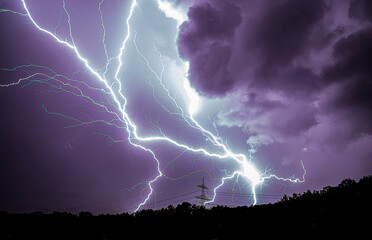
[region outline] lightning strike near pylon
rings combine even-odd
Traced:
[[[118,53],[112,58],[108,54],[106,38],[106,29],[103,18],[102,6],[105,0],[99,1],[99,14],[103,32],[102,43],[106,59],[106,64],[102,74],[92,66],[89,60],[82,55],[73,37],[73,23],[65,1],[63,0],[63,8],[68,20],[70,42],[61,38],[54,33],[44,28],[34,18],[25,0],[21,0],[25,14],[13,11],[2,10],[2,12],[10,12],[28,17],[34,27],[74,53],[76,57],[96,80],[103,85],[102,89],[89,86],[89,88],[100,92],[110,97],[112,102],[111,106],[107,108],[108,101],[96,101],[75,84],[87,85],[86,83],[63,77],[49,69],[50,75],[43,73],[36,73],[12,83],[0,85],[2,87],[8,87],[28,81],[35,82],[35,78],[43,77],[43,80],[36,80],[40,83],[48,84],[59,90],[69,93],[92,103],[111,115],[113,119],[108,121],[103,119],[99,120],[83,121],[67,115],[55,113],[42,106],[46,113],[60,116],[75,122],[71,127],[100,122],[119,128],[125,129],[127,135],[125,140],[135,147],[149,154],[156,164],[156,176],[147,181],[146,189],[148,193],[136,207],[135,212],[141,209],[150,199],[154,191],[154,183],[164,176],[173,180],[179,179],[166,176],[163,172],[161,166],[161,160],[152,148],[147,146],[147,143],[156,142],[164,142],[180,149],[184,152],[188,152],[212,158],[221,159],[235,163],[239,167],[232,173],[222,177],[219,184],[213,190],[213,197],[206,204],[214,202],[217,196],[217,190],[224,185],[226,181],[236,178],[241,177],[251,184],[250,190],[253,195],[253,204],[257,204],[256,193],[256,187],[268,179],[275,179],[280,181],[303,182],[306,172],[303,162],[301,161],[304,172],[303,179],[279,177],[273,174],[268,175],[261,173],[254,165],[251,156],[233,152],[227,144],[223,142],[220,136],[215,134],[204,127],[195,119],[195,115],[201,110],[202,100],[195,89],[191,85],[188,77],[189,62],[183,61],[184,76],[182,80],[183,93],[187,99],[187,105],[186,110],[170,92],[163,79],[164,64],[159,75],[152,66],[146,55],[142,53],[136,42],[137,33],[132,27],[131,22],[136,13],[136,9],[140,7],[137,0],[129,1],[129,13],[125,20],[126,33],[123,37]],[[124,59],[129,41],[131,37],[137,53],[145,63],[147,68],[165,93],[166,97],[176,110],[173,114],[181,116],[186,126],[198,132],[214,146],[213,152],[207,148],[193,146],[168,136],[158,126],[158,135],[144,136],[138,133],[139,127],[128,112],[127,105],[130,101],[124,93],[126,77],[123,73]],[[182,24],[187,20],[187,15],[180,10],[175,8],[171,3],[165,0],[156,0],[159,9],[167,17],[176,21],[177,33]],[[108,77],[108,68],[116,64],[113,78]],[[17,67],[19,68],[40,67],[35,65]],[[183,176],[187,176],[204,170],[197,170]],[[161,51],[156,50],[161,58]],[[18,68],[4,70],[14,71]],[[65,83],[61,78],[65,78]]]

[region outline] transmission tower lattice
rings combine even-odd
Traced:
[[[195,200],[200,203],[200,204],[204,206],[206,202],[211,201],[209,200],[211,199],[207,198],[206,193],[207,191],[208,193],[209,189],[206,185],[205,187],[204,180],[204,176],[202,179],[202,183],[201,185],[197,185],[198,191],[200,190],[201,192],[201,194],[195,197]]]

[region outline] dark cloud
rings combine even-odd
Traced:
[[[371,124],[372,118],[372,114],[370,110],[372,109],[372,49],[372,28],[365,28],[339,40],[335,45],[333,54],[335,62],[334,64],[325,68],[324,73],[324,80],[338,85],[338,91],[329,100],[325,105],[327,111],[340,112],[345,113],[350,120],[353,121],[354,134],[367,133],[372,133],[372,128]]]
[[[343,26],[337,26],[336,28],[330,31],[323,36],[318,39],[318,42],[315,47],[317,49],[323,49],[330,45],[332,42],[333,41],[341,35],[345,33],[345,27]],[[323,35],[321,33],[319,35]],[[318,34],[316,32],[317,36]]]
[[[305,95],[312,93],[320,87],[320,83],[318,78],[309,68],[297,65],[293,62],[300,56],[307,55],[312,48],[319,47],[312,42],[312,37],[314,30],[321,21],[327,9],[326,4],[322,1],[295,1],[291,0],[270,5],[257,25],[254,32],[246,37],[250,51],[256,53],[255,57],[259,61],[259,65],[255,70],[253,85],[265,88],[268,87],[278,89],[294,95]]]
[[[190,20],[182,26],[180,34],[180,43],[184,47],[180,49],[182,54],[189,55],[190,53],[186,50],[198,50],[198,48],[203,47],[197,44],[208,45],[208,41],[217,42],[222,42],[230,39],[234,34],[235,28],[241,23],[241,16],[240,9],[234,5],[226,2],[221,2],[224,4],[217,4],[213,6],[209,2],[191,7],[188,13]]]
[[[190,8],[188,15],[190,20],[182,25],[179,37],[179,47],[181,56],[191,60],[190,67],[190,77],[194,86],[203,92],[207,92],[213,95],[223,93],[231,89],[233,85],[233,80],[230,76],[227,65],[231,56],[231,40],[235,32],[235,28],[241,23],[241,16],[240,9],[231,3],[224,1],[217,1],[213,6],[207,2],[198,4]]]
[[[263,91],[266,89],[275,89],[295,98],[300,98],[309,97],[313,94],[317,92],[322,87],[322,83],[318,75],[315,74],[311,69],[301,66],[291,66],[284,68],[282,68],[274,74],[273,72],[269,73],[264,73],[260,71],[265,71],[261,68],[257,69],[255,76],[255,82],[251,86],[257,87]]]
[[[189,21],[182,26],[179,38],[179,49],[182,56],[190,61],[190,77],[192,85],[202,93],[210,96],[223,95],[232,90],[238,85],[243,85],[247,86],[251,84],[257,86],[269,84],[276,88],[288,88],[298,94],[297,87],[300,87],[299,92],[304,93],[304,89],[318,89],[317,79],[310,69],[294,65],[293,61],[299,56],[306,54],[311,48],[310,42],[314,29],[322,19],[328,8],[323,0],[312,1],[308,0],[302,1],[288,0],[267,4],[261,7],[254,4],[250,5],[245,1],[200,1],[188,11]],[[323,43],[331,40],[342,29],[333,29],[329,34],[322,39]],[[298,77],[298,74],[303,74],[303,77]],[[251,4],[256,1],[247,1]]]
[[[280,67],[285,67],[292,63],[294,58],[309,48],[309,36],[315,24],[321,20],[327,7],[323,1],[324,0],[306,0],[304,1],[291,0],[272,4],[271,4],[258,24],[253,36],[248,36],[251,47],[257,49],[262,60],[261,70],[270,75],[270,72],[275,70]]]
[[[362,20],[367,20],[372,21],[372,2],[369,0],[351,0],[350,5],[349,12],[349,16],[352,18]]]
[[[362,79],[367,79],[372,77],[372,70],[371,66],[372,54],[372,28],[365,28],[339,40],[334,47],[333,55],[335,62],[332,66],[325,67],[324,74],[324,78],[331,81],[347,80],[351,78]]]
[[[193,69],[190,76],[195,80],[195,87],[198,89],[208,89],[208,92],[212,94],[217,94],[221,92],[225,92],[232,88],[233,81],[230,76],[230,74],[226,66],[230,58],[231,54],[231,50],[230,46],[225,46],[215,43],[208,48],[212,51],[199,55],[189,66]]]
[[[344,131],[340,135],[343,139],[339,141],[345,144],[364,133],[371,133],[372,128],[369,123],[372,119],[369,109],[372,109],[371,100],[372,59],[371,42],[372,30],[367,28],[368,24],[357,20],[370,20],[370,1],[285,0],[272,2],[266,1],[210,1],[197,1],[189,13],[189,21],[182,26],[179,38],[179,48],[182,56],[190,61],[190,82],[200,92],[208,96],[231,97],[235,100],[241,98],[239,104],[233,103],[226,109],[222,110],[219,116],[221,125],[242,127],[258,139],[263,139],[265,143],[279,142],[308,132],[309,138],[321,141],[328,139],[336,139],[336,131]],[[326,126],[330,128],[332,122],[338,122],[338,127],[331,131],[318,130]],[[240,21],[226,18],[228,14],[240,16]],[[235,6],[230,8],[221,8],[221,3],[228,5]],[[338,141],[332,140],[337,145]]]

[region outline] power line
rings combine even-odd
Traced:
[[[217,192],[217,195],[225,194],[226,196],[227,194],[234,195],[249,196],[255,196],[253,195],[255,194],[249,193],[242,193],[226,192]],[[262,194],[256,193],[255,195],[257,196],[264,196],[277,197],[281,197],[284,195],[276,194]]]
[[[242,193],[224,192],[217,192],[217,196],[226,196],[231,197],[248,198],[253,198],[254,196],[254,194],[246,193]],[[257,198],[264,199],[279,199],[284,196],[283,195],[271,194],[257,194],[255,195]]]

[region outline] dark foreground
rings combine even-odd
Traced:
[[[219,206],[208,209],[184,202],[176,207],[170,206],[165,209],[155,211],[151,210],[144,210],[135,214],[102,215],[94,216],[84,211],[77,216],[69,213],[62,213],[44,214],[40,213],[24,214],[8,214],[4,212],[0,212],[0,239],[7,239],[246,239],[276,237],[285,237],[289,239],[315,237],[344,237],[351,236],[355,239],[362,236],[367,239],[371,237],[372,225],[371,215],[372,211],[372,176],[367,176],[358,182],[348,179],[344,180],[336,187],[326,187],[322,190],[312,192],[308,191],[302,194],[295,194],[291,197],[285,196],[275,204],[230,208]]]

